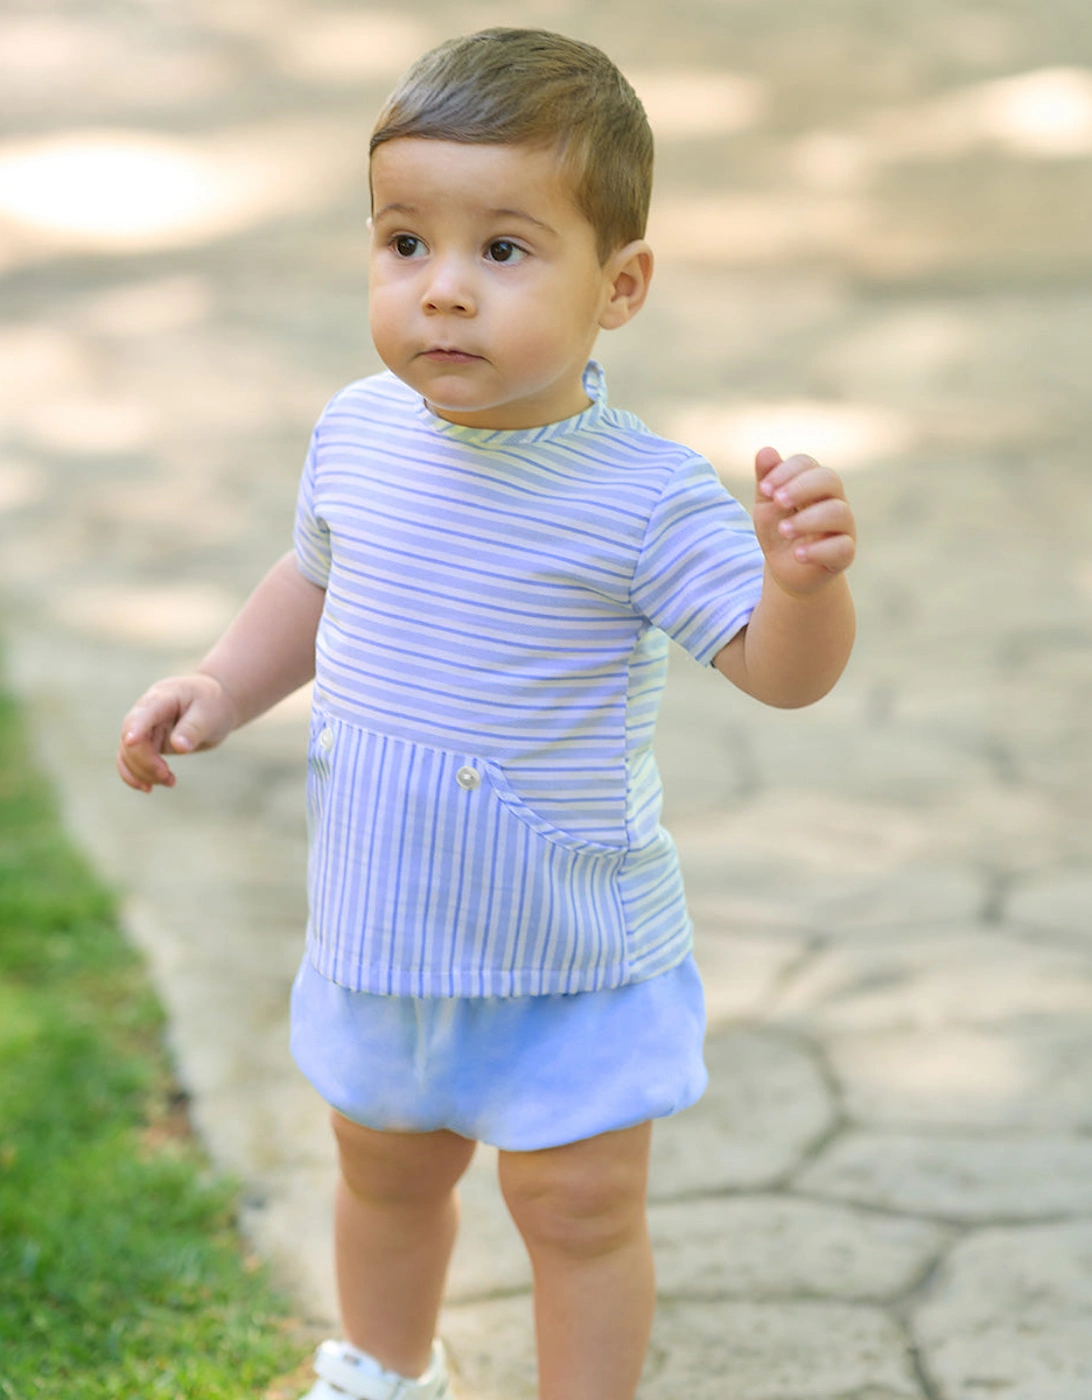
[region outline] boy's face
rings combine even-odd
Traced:
[[[612,297],[613,259],[600,267],[594,231],[569,196],[557,155],[552,152],[512,145],[476,145],[401,137],[377,147],[372,160],[373,217],[370,268],[370,314],[373,339],[383,362],[401,379],[420,392],[434,412],[451,422],[493,429],[535,427],[570,416],[588,407],[581,376]]]

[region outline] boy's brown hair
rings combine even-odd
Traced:
[[[646,113],[631,86],[609,58],[592,45],[539,29],[492,28],[442,44],[419,59],[404,76],[382,109],[371,139],[370,151],[395,138],[412,137],[478,144],[508,144],[558,148],[576,206],[594,227],[601,264],[620,246],[644,236],[652,183],[653,140]]]

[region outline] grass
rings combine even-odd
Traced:
[[[63,837],[50,793],[28,759],[24,732],[12,701],[0,693],[0,1400],[151,1400],[230,1400],[267,1393],[276,1376],[299,1362],[308,1340],[236,1232],[234,1190],[213,1176],[186,1123],[185,1107],[162,1047],[163,1018],[140,961],[119,930],[113,900]]]

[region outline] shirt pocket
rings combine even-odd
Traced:
[[[499,762],[476,754],[444,749],[364,729],[319,711],[312,718],[308,773],[310,853],[311,940],[323,947],[316,963],[342,984],[401,995],[522,995],[613,986],[625,980],[626,937],[618,879],[626,849],[588,840],[556,827],[519,796]]]
[[[486,775],[497,797],[515,817],[544,839],[572,852],[589,855],[616,856],[628,850],[628,846],[598,842],[564,830],[539,813],[516,791],[502,765],[493,760],[476,760]]]

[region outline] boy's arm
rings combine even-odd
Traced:
[[[187,753],[215,747],[234,729],[262,713],[313,677],[316,634],[326,592],[299,573],[294,553],[289,551],[264,577],[227,630],[192,674],[165,679],[152,686],[125,717],[117,759],[118,772],[127,785],[146,792],[158,784],[172,786],[175,777],[161,755],[166,752]]]
[[[740,689],[769,705],[791,709],[817,701],[835,685],[848,660],[855,634],[854,608],[844,573],[855,554],[855,523],[838,475],[806,456],[795,456],[783,461],[773,448],[763,448],[756,457],[755,529],[766,560],[762,595],[746,627],[714,657],[713,664]]]

